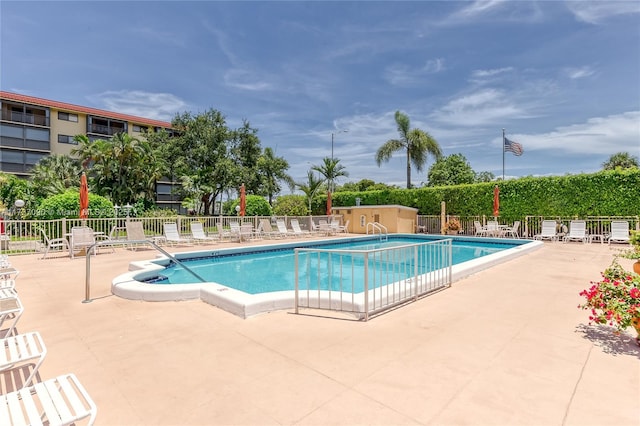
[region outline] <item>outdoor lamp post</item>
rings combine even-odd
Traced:
[[[129,216],[131,211],[133,207],[133,206],[128,203],[126,205],[122,207],[125,211],[126,215],[126,220],[129,220]]]
[[[237,216],[238,215],[239,215],[240,210],[240,206],[238,204],[235,208]]]

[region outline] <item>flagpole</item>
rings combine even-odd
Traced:
[[[502,167],[502,179],[504,182],[505,174],[505,130],[503,127],[502,131],[502,135],[503,141],[502,146],[503,150]]]

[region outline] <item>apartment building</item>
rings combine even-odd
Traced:
[[[115,134],[124,132],[134,137],[143,137],[146,130],[171,129],[171,123],[103,110],[2,91],[0,91],[1,116],[0,129],[0,171],[28,178],[31,169],[41,158],[53,154],[70,154],[76,143],[72,138],[76,135],[85,133],[90,140],[108,139]],[[173,185],[169,179],[156,183],[156,203],[161,207],[171,208],[181,211],[180,202],[172,192]]]

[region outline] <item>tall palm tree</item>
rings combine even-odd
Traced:
[[[34,185],[36,194],[45,197],[62,193],[69,188],[78,188],[80,185],[80,175],[81,169],[80,162],[67,155],[62,155],[54,154],[43,158],[35,165],[31,171],[31,181]]]
[[[400,111],[396,111],[395,115],[395,119],[400,138],[396,139],[391,139],[384,143],[377,151],[375,157],[378,167],[383,162],[389,162],[394,152],[405,150],[407,157],[407,164],[406,168],[407,180],[407,188],[411,188],[411,163],[415,166],[416,170],[421,171],[426,163],[428,154],[433,155],[436,159],[441,157],[442,153],[439,145],[436,140],[423,130],[417,129],[410,129],[410,120],[408,116]]]
[[[349,175],[346,169],[343,165],[339,164],[340,160],[337,158],[324,157],[322,165],[313,165],[310,169],[320,173],[323,177],[324,181],[328,183],[328,190],[333,192],[335,188],[335,180],[339,177],[348,177]]]
[[[281,191],[280,181],[284,181],[291,187],[295,187],[295,183],[291,177],[285,172],[289,167],[288,161],[281,157],[276,157],[272,148],[266,147],[263,153],[258,160],[257,165],[257,171],[260,182],[260,188],[259,193],[268,197],[269,204],[272,205],[273,196]]]
[[[307,199],[309,208],[309,214],[311,214],[311,204],[317,193],[323,185],[324,181],[316,176],[310,169],[307,173],[307,182],[302,182],[296,183],[296,187],[302,191],[305,195]]]

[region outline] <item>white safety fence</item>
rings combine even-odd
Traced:
[[[299,248],[295,249],[295,310],[296,314],[302,308],[336,311],[354,314],[357,318],[367,320],[371,316],[451,285],[452,279],[452,239],[396,246],[376,247],[372,242],[372,248],[363,250],[354,250]]]

